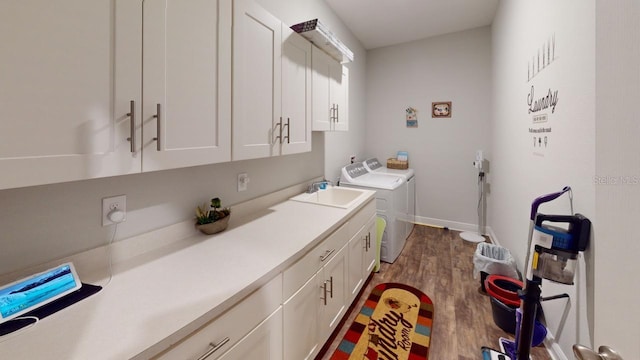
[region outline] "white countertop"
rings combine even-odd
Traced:
[[[258,212],[234,225],[222,233],[211,236],[197,235],[115,265],[113,278],[100,292],[40,321],[34,326],[0,338],[0,359],[136,359],[146,359],[156,354],[217,316],[265,283],[294,262],[343,223],[374,196],[373,190],[363,201],[348,209],[291,201],[286,201]]]

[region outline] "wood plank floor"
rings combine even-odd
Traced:
[[[335,337],[326,344],[324,349],[316,359],[329,359],[373,287],[383,282],[398,282],[413,286],[428,295],[434,303],[434,322],[428,359],[435,360],[474,360],[482,358],[480,350],[483,345],[498,349],[498,337],[514,338],[494,325],[489,297],[481,292],[479,280],[473,278],[473,255],[477,245],[459,238],[459,232],[424,226],[416,225],[401,254],[394,264],[382,264],[380,272],[373,275],[338,331],[334,332]],[[544,347],[533,348],[531,359],[536,360],[551,359]]]

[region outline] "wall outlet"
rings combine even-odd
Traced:
[[[126,195],[119,195],[121,196],[108,197],[102,199],[102,226],[106,226],[126,221]]]
[[[249,177],[247,173],[239,173],[237,177],[237,192],[246,191],[248,186],[247,186],[249,181],[250,181]]]

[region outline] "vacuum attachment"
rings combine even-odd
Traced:
[[[536,217],[533,238],[535,244],[532,265],[533,274],[538,277],[565,284],[572,285],[577,267],[578,252],[587,249],[590,233],[591,223],[589,219],[580,214],[570,215],[550,215],[538,214]],[[547,223],[568,223],[568,228],[566,229],[550,225]]]

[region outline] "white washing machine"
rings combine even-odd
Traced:
[[[362,188],[376,191],[376,203],[377,215],[385,219],[387,225],[383,233],[381,247],[381,260],[388,263],[393,263],[397,258],[401,252],[406,242],[406,229],[403,218],[407,211],[407,182],[401,177],[370,173],[360,162],[345,166],[341,171],[340,186]]]
[[[416,203],[416,197],[415,174],[414,169],[411,168],[407,169],[390,169],[380,163],[377,158],[371,158],[362,162],[363,166],[371,173],[389,175],[403,177],[407,183],[407,212],[404,217],[406,236],[408,237],[413,229],[415,223]]]

